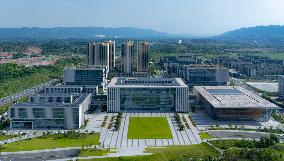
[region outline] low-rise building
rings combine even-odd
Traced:
[[[30,97],[29,102],[19,103],[14,105],[10,107],[8,111],[8,115],[10,120],[10,129],[77,129],[81,127],[84,123],[84,112],[89,108],[91,101],[91,94],[81,94],[77,95],[63,94],[37,94]]]
[[[84,86],[74,85],[57,85],[55,86],[51,86],[45,87],[44,91],[43,92],[47,94],[92,94],[91,105],[93,107],[101,107],[106,104],[106,94],[99,94],[98,87],[99,89],[99,86],[91,85]]]
[[[193,91],[196,96],[198,101],[206,111],[213,119],[222,120],[249,120],[264,121],[268,121],[270,117],[272,110],[280,108],[272,103],[264,99],[252,92],[239,86],[193,86]]]
[[[73,93],[82,94],[91,93],[93,95],[97,95],[98,93],[98,87],[100,86],[92,85],[54,85],[56,86],[51,86],[45,87],[44,92],[45,93],[60,93],[75,94]]]
[[[132,111],[152,111],[159,112],[166,111],[187,112],[189,111],[188,102],[188,86],[179,78],[130,78],[122,77],[120,78],[116,77],[111,80],[108,86],[107,105],[107,112]]]

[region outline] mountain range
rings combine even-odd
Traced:
[[[143,29],[128,27],[111,28],[99,27],[65,27],[43,28],[38,28],[34,27],[28,28],[29,27],[24,27],[22,28],[0,28],[0,39],[18,39],[16,38],[23,39],[27,38],[38,39],[65,39],[69,38],[82,39],[87,39],[94,38],[96,35],[100,37],[104,36],[107,37],[133,38],[149,38],[166,37],[171,36],[168,34],[163,32],[159,32],[151,29]]]
[[[217,39],[230,40],[251,41],[261,41],[280,42],[284,42],[284,26],[274,25],[270,25],[272,26],[260,26],[244,28],[239,29],[227,32],[221,35],[215,37],[213,37]]]
[[[129,27],[108,28],[102,27],[58,27],[50,28],[24,27],[22,28],[0,28],[0,40],[11,39],[65,39],[69,38],[80,39],[91,39],[95,37],[101,37],[112,38],[116,37],[121,38],[141,38],[145,39],[158,38],[192,38],[193,36],[182,34],[170,34],[163,32],[156,31],[151,29],[144,29]],[[261,41],[280,42],[284,42],[284,26],[278,26],[275,25],[271,26],[260,26],[244,28],[239,29],[227,32],[223,34],[217,36],[209,37],[209,38],[222,40],[237,41]],[[205,38],[208,39],[208,37]]]

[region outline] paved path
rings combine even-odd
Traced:
[[[105,116],[107,116],[107,113],[98,113],[94,114],[86,114],[86,119],[88,119],[89,120],[86,126],[83,130],[86,131],[90,132],[92,131],[98,133],[100,133],[102,129],[101,126],[103,122]]]
[[[198,131],[191,123],[189,119],[186,119],[186,122],[188,122],[190,126],[190,129],[186,129],[183,131],[179,131],[178,128],[177,124],[174,118],[174,113],[123,113],[122,117],[121,126],[119,130],[117,131],[113,131],[113,129],[108,129],[109,120],[108,119],[107,124],[105,128],[102,128],[102,130],[100,134],[100,142],[102,147],[105,148],[133,148],[137,147],[156,146],[181,145],[184,145],[197,144],[201,143],[201,140],[199,136]],[[172,139],[128,139],[127,136],[128,131],[129,119],[131,117],[166,117],[173,137]],[[188,118],[188,114],[184,114],[184,116]],[[113,114],[108,114],[110,119],[112,115]]]

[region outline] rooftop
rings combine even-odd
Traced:
[[[248,108],[275,109],[279,108],[278,106],[264,99],[250,91],[239,86],[195,86],[194,88],[215,108]]]
[[[74,99],[73,103],[43,103],[26,102],[18,103],[12,106],[13,107],[22,106],[20,107],[25,106],[29,106],[33,107],[31,106],[42,107],[76,107],[81,104],[90,96],[92,95],[90,94],[82,94],[78,95],[71,95],[74,96],[75,100]],[[49,96],[45,94],[37,94],[39,95],[34,95],[37,96]],[[66,95],[62,95],[60,96],[64,96]],[[71,97],[70,93],[69,96]]]
[[[228,69],[224,67],[219,65],[215,65],[201,64],[191,64],[189,65],[184,65],[182,66],[190,68],[203,69]]]
[[[187,87],[187,85],[183,82],[181,78],[146,78],[134,77],[136,78],[128,77],[114,77],[109,84],[109,87]]]
[[[71,67],[67,67],[64,69],[68,69],[71,70],[69,69],[78,70],[102,70],[106,68],[106,66],[94,65],[92,66],[83,66],[73,67],[69,68]]]
[[[48,86],[44,88],[84,88],[82,87],[89,88],[96,88],[100,85],[70,85],[58,84],[60,85]]]

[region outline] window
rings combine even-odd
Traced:
[[[64,118],[65,114],[64,112],[64,108],[53,108],[52,110],[53,114],[53,118]]]
[[[21,118],[27,118],[27,109],[25,108],[18,108],[18,117]]]
[[[11,108],[10,111],[10,116],[11,118],[15,118],[15,108]]]
[[[64,97],[64,103],[71,103],[71,98],[69,97]]]
[[[39,100],[40,98],[40,102],[45,102],[45,97],[40,97]]]
[[[53,97],[49,97],[48,100],[48,102],[53,102]]]
[[[76,127],[80,126],[79,125],[79,109],[77,108],[72,108],[73,121]]]
[[[32,109],[34,118],[44,118],[45,116],[45,110],[42,108],[34,108]]]
[[[62,97],[57,97],[56,100],[57,103],[61,103],[62,101]]]

